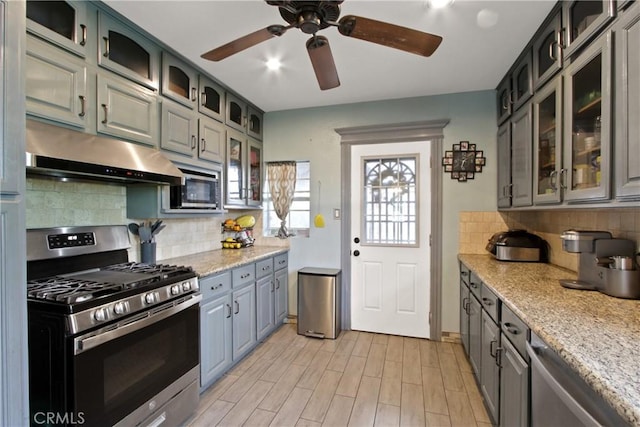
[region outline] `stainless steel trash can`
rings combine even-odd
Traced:
[[[340,333],[341,287],[341,271],[337,269],[313,268],[307,267],[298,271],[298,317],[297,330],[298,334],[312,337],[336,339]]]

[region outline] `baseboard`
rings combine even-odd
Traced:
[[[297,324],[297,315],[289,315],[284,319],[284,323],[288,323]]]
[[[461,336],[459,333],[451,332],[442,332],[441,337],[441,341],[444,342],[459,344],[463,341],[461,341]]]

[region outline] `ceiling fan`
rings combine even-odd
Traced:
[[[281,17],[290,25],[271,25],[246,35],[203,54],[202,58],[213,61],[219,61],[276,36],[282,36],[288,29],[295,28],[313,36],[305,43],[321,91],[337,87],[340,83],[328,39],[316,33],[330,26],[337,27],[340,34],[427,57],[434,52],[442,41],[442,37],[412,29],[371,19],[351,15],[345,16],[338,20],[340,13],[340,5],[345,0],[317,1],[301,1],[285,0],[277,1],[265,0],[268,5],[278,6]]]

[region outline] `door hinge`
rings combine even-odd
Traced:
[[[432,244],[432,236],[430,233],[429,238],[429,245],[431,248]]]

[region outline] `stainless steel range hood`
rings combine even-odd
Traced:
[[[66,178],[78,178],[126,183],[142,182],[149,183],[179,185],[183,183],[184,177],[180,170],[158,150],[111,138],[93,135],[39,122],[34,120],[27,120],[26,135],[27,173],[48,175]]]

